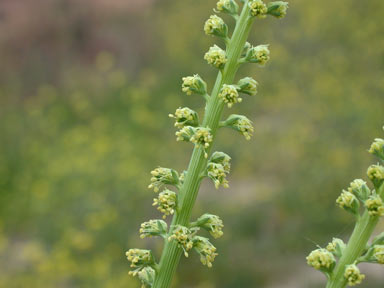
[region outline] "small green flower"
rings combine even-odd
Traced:
[[[214,183],[216,189],[218,189],[221,184],[224,188],[228,188],[229,187],[228,182],[226,179],[227,172],[223,166],[221,164],[209,162],[207,166],[207,175]]]
[[[153,188],[155,192],[158,192],[160,187],[161,187],[165,184],[176,185],[179,183],[179,178],[178,174],[175,170],[167,168],[159,167],[152,171],[151,172],[151,176],[152,174],[151,180],[151,184],[148,186],[149,190]]]
[[[204,30],[207,35],[216,36],[224,38],[226,38],[228,33],[228,28],[223,19],[215,15],[211,15],[209,19],[206,21],[204,26]]]
[[[371,216],[383,216],[384,214],[384,209],[383,202],[380,196],[378,195],[371,195],[365,202],[365,206]]]
[[[251,15],[260,18],[265,18],[268,11],[267,5],[262,1],[260,0],[252,0],[248,4],[251,10]]]
[[[238,93],[237,88],[235,85],[230,85],[224,84],[220,92],[219,97],[224,103],[226,103],[229,108],[231,108],[235,103],[239,103],[242,102],[242,98],[240,98]]]
[[[349,286],[354,286],[362,283],[362,282],[365,277],[365,275],[361,273],[359,269],[356,265],[352,264],[347,266],[346,267],[345,271],[344,276],[347,281]]]
[[[226,13],[231,15],[235,15],[238,14],[239,7],[235,0],[219,0],[217,3],[217,11],[219,12]]]
[[[193,239],[193,247],[195,250],[200,256],[200,260],[203,265],[205,265],[210,268],[212,267],[212,263],[217,255],[215,246],[213,246],[210,242],[208,238],[197,236],[196,235]]]
[[[146,267],[145,267],[140,271],[137,273],[138,275],[139,280],[143,283],[142,284],[141,288],[153,287],[152,286],[153,284],[155,279],[155,275],[156,273],[154,269],[148,266]]]
[[[246,55],[245,60],[252,63],[257,63],[262,66],[266,64],[270,58],[270,52],[268,46],[269,45],[259,45],[255,47],[252,47],[248,50]]]
[[[384,245],[375,245],[374,248],[374,257],[377,262],[377,263],[382,264],[384,264]]]
[[[141,226],[140,231],[139,231],[141,235],[140,236],[142,239],[146,237],[150,237],[157,236],[165,237],[166,234],[168,229],[167,227],[167,223],[162,220],[149,220],[149,221],[142,223]]]
[[[374,142],[372,144],[369,150],[369,153],[373,154],[377,156],[383,160],[384,160],[384,139],[378,138],[376,138]]]
[[[176,141],[190,141],[191,137],[194,135],[195,131],[195,127],[189,126],[185,126],[174,134],[177,136]]]
[[[223,234],[223,230],[222,232],[223,226],[224,228],[223,222],[218,216],[206,213],[198,218],[196,222],[194,223],[195,225],[204,229],[208,231],[215,239],[220,238]]]
[[[184,252],[185,257],[189,257],[188,251],[193,248],[193,243],[192,239],[194,234],[195,233],[186,227],[181,225],[176,225],[178,226],[175,226],[172,232],[172,235],[168,238],[168,242],[169,241],[175,240],[178,244],[178,246],[182,248]]]
[[[177,197],[176,193],[170,190],[166,189],[165,190],[160,193],[159,192],[158,198],[154,198],[153,206],[158,206],[157,209],[165,215],[163,217],[165,220],[166,216],[174,214],[175,208],[176,210],[177,201]]]
[[[223,152],[217,152],[217,151],[213,153],[209,161],[209,162],[221,164],[226,172],[227,173],[231,172],[230,171],[230,163],[231,157],[225,153]]]
[[[380,165],[372,165],[368,168],[367,173],[367,174],[370,179],[375,186],[376,187],[378,187],[383,183],[384,179],[384,167]]]
[[[182,91],[188,95],[190,95],[194,93],[204,95],[207,93],[207,85],[205,81],[197,74],[196,74],[192,76],[183,77],[182,80],[183,80],[182,87]]]
[[[335,265],[336,261],[332,253],[325,249],[321,248],[313,251],[307,257],[307,264],[318,270],[320,270],[328,273],[332,271]]]
[[[140,249],[131,249],[126,252],[127,259],[131,262],[131,263],[130,267],[135,268],[137,268],[134,270],[129,272],[130,275],[135,276],[136,276],[138,272],[146,266],[149,266],[154,264],[154,259],[150,250]]]
[[[288,2],[280,1],[274,1],[276,2],[272,2],[268,3],[268,10],[267,14],[274,16],[277,18],[282,18],[286,15],[288,7]]]
[[[364,181],[361,179],[356,179],[350,183],[350,187],[348,189],[349,192],[354,194],[356,196],[361,200],[363,201],[367,199],[371,193],[371,192],[365,181]]]
[[[187,107],[181,108],[181,107],[176,110],[175,114],[169,114],[169,117],[175,119],[175,127],[182,128],[185,126],[198,126],[199,124],[198,114],[194,111],[191,109]]]
[[[358,215],[360,205],[358,199],[351,193],[347,191],[343,190],[343,191],[339,197],[337,198],[336,202],[339,207],[344,209],[347,211],[352,213],[353,214]]]
[[[257,90],[258,82],[252,78],[250,77],[245,77],[238,81],[237,85],[239,89],[239,92],[247,94],[253,96],[257,94]]]
[[[341,257],[344,250],[346,248],[346,244],[341,239],[337,238],[333,238],[332,242],[329,243],[326,248],[329,252],[333,253],[336,257]]]
[[[241,133],[246,139],[246,140],[250,140],[254,130],[252,123],[247,117],[242,115],[232,114],[227,119],[223,124],[225,126],[233,129]]]
[[[224,68],[225,64],[226,64],[227,60],[226,52],[222,49],[216,45],[210,47],[209,51],[205,54],[204,58],[208,63],[209,64],[216,68],[220,69]]]

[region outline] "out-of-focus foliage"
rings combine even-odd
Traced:
[[[128,265],[124,255],[126,248],[145,245],[159,254],[161,245],[152,241],[139,241],[138,229],[141,222],[160,216],[151,206],[153,194],[147,188],[150,170],[158,165],[182,170],[186,168],[192,146],[175,142],[172,120],[166,117],[178,107],[188,105],[202,113],[202,101],[196,97],[185,97],[180,91],[181,77],[199,72],[212,86],[216,71],[204,63],[202,56],[213,40],[202,32],[203,21],[210,15],[215,0],[155,1],[114,0],[82,1],[5,1],[0,2],[0,201],[0,287],[135,287],[139,284],[127,275]],[[373,159],[366,152],[373,138],[383,136],[380,128],[384,123],[384,23],[382,19],[384,1],[332,0],[314,1],[292,0],[287,18],[280,21],[265,20],[256,22],[251,41],[255,44],[270,43],[272,61],[263,69],[248,65],[241,69],[239,77],[251,74],[261,85],[257,97],[244,99],[245,104],[234,107],[230,113],[245,113],[255,123],[255,136],[249,143],[232,131],[221,131],[215,146],[234,158],[229,190],[215,191],[208,182],[203,185],[195,211],[195,218],[206,212],[221,215],[225,224],[225,235],[217,243],[219,254],[212,269],[203,268],[195,255],[181,264],[174,287],[322,287],[322,279],[305,266],[305,256],[316,243],[325,246],[332,236],[346,237],[352,228],[353,219],[334,206],[337,195],[354,179],[364,176],[366,168]],[[361,270],[369,276],[363,287],[379,287],[384,280],[382,272],[367,266]]]

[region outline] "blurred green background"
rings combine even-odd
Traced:
[[[139,240],[139,223],[161,215],[151,206],[154,195],[147,187],[151,170],[159,165],[182,170],[186,168],[192,149],[191,144],[175,142],[173,121],[166,116],[180,106],[188,106],[202,112],[203,103],[200,98],[181,94],[181,77],[199,73],[212,86],[217,73],[203,61],[204,52],[217,40],[203,34],[202,25],[212,12],[216,0],[79,0],[1,0],[0,7],[0,287],[12,288],[59,287],[139,287],[137,280],[128,276],[129,264],[124,254],[128,248],[152,248],[158,256],[162,246],[161,240]],[[214,242],[220,252],[211,270],[202,266],[196,255],[182,261],[173,287],[247,287],[290,288],[325,287],[322,275],[306,266],[305,257],[317,244],[324,246],[334,235],[346,239],[353,228],[353,218],[335,206],[336,196],[355,178],[365,177],[366,167],[375,160],[366,152],[373,138],[383,136],[384,112],[384,22],[382,18],[384,2],[380,0],[361,1],[357,0],[324,1],[291,0],[288,16],[284,20],[269,19],[256,21],[250,40],[253,44],[270,44],[271,61],[264,69],[251,64],[242,67],[238,76],[253,76],[260,84],[258,96],[244,99],[244,105],[238,105],[229,112],[245,114],[255,122],[255,136],[248,142],[231,130],[220,132],[214,148],[232,155],[233,163],[229,189],[216,191],[208,180],[204,182],[194,212],[194,218],[205,212],[221,215],[225,224],[225,237]],[[382,287],[384,282],[383,266],[369,265],[361,268],[368,276],[362,287]],[[231,19],[225,18],[232,28]]]

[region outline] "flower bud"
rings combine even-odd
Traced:
[[[328,273],[332,272],[334,268],[336,261],[332,253],[328,251],[325,249],[320,248],[313,251],[306,257],[307,261],[307,264],[318,270]]]
[[[345,271],[344,276],[349,286],[354,286],[362,283],[362,281],[365,277],[365,275],[361,273],[359,269],[356,265],[352,264],[353,265],[347,265]]]
[[[190,141],[196,145],[196,147],[200,147],[203,148],[205,153],[204,156],[206,159],[208,156],[206,150],[210,145],[213,140],[213,136],[212,136],[210,128],[202,127],[197,127],[196,129],[195,127],[194,133],[190,139]]]
[[[220,69],[224,68],[225,64],[226,64],[227,60],[226,52],[222,49],[216,45],[210,47],[209,51],[205,54],[204,58],[208,63],[209,64],[216,68]]]
[[[220,92],[219,97],[224,103],[226,103],[229,108],[230,108],[234,105],[233,104],[242,102],[242,98],[240,98],[236,87],[235,85],[230,85],[224,84]]]
[[[384,264],[384,245],[376,245],[375,244],[373,253],[374,259],[375,261],[380,264]]]
[[[138,268],[134,270],[129,272],[130,275],[135,276],[136,276],[139,271],[146,266],[149,266],[155,264],[154,259],[152,254],[150,250],[138,249],[131,249],[126,252],[126,253],[127,258],[131,263],[130,267],[134,268]]]
[[[367,174],[370,179],[376,188],[380,187],[380,186],[384,181],[384,167],[380,165],[372,165],[368,168],[367,173]]]
[[[200,256],[200,260],[203,265],[208,265],[206,266],[210,268],[212,267],[212,263],[217,255],[218,255],[216,252],[216,248],[211,244],[208,238],[197,236],[196,235],[193,239],[193,247],[195,250]]]
[[[147,187],[151,189],[153,188],[155,192],[158,192],[160,187],[161,187],[165,184],[176,185],[179,183],[179,178],[178,174],[175,170],[167,168],[159,167],[152,171],[151,172],[151,176],[152,174],[151,180],[151,184]]]
[[[268,7],[267,5],[268,10],[267,14],[274,16],[277,18],[282,18],[286,15],[288,7],[288,2],[280,1],[274,1],[276,2],[272,2],[268,3]]]
[[[349,212],[355,215],[358,215],[359,213],[359,209],[360,205],[358,199],[351,193],[347,191],[343,190],[343,191],[339,197],[337,198],[336,202],[339,207],[344,209]]]
[[[167,227],[167,223],[162,220],[149,220],[149,221],[142,223],[141,226],[140,231],[139,231],[141,235],[139,236],[142,238],[148,237],[157,236],[165,237],[166,234],[168,229]]]
[[[355,179],[354,181],[350,183],[350,188],[349,186],[348,191],[352,193],[356,196],[361,200],[364,201],[368,198],[371,193],[371,192],[365,181],[364,181],[361,179]]]
[[[219,12],[226,13],[231,15],[235,15],[238,14],[239,7],[235,0],[219,0],[217,3],[217,11]]]
[[[168,241],[170,241],[175,240],[178,244],[179,247],[183,249],[185,257],[188,257],[188,251],[193,248],[193,243],[192,239],[193,237],[193,233],[191,230],[184,226],[180,225],[176,225],[173,230],[171,235],[168,239]]]
[[[209,19],[205,22],[204,29],[205,33],[208,35],[217,36],[222,38],[226,38],[228,33],[228,28],[223,19],[215,15],[211,15]]]
[[[253,96],[257,94],[257,90],[258,82],[252,78],[250,77],[246,77],[242,79],[237,83],[237,84],[239,91],[239,92],[247,94]]]
[[[154,198],[153,201],[153,206],[158,206],[157,209],[165,215],[163,217],[165,220],[166,216],[174,214],[175,208],[176,210],[177,200],[177,196],[175,192],[171,191],[172,190],[165,189],[165,190],[160,193],[159,192],[158,198]]]
[[[198,126],[199,124],[198,114],[194,111],[187,107],[183,107],[185,108],[178,108],[175,113],[174,115],[169,113],[169,117],[175,119],[175,127],[182,128],[185,126]]]
[[[343,241],[343,240],[337,238],[333,238],[332,242],[329,243],[326,248],[329,252],[333,253],[336,257],[341,257],[343,252],[346,247],[346,245]]]
[[[365,207],[367,208],[369,215],[374,216],[372,217],[379,216],[383,216],[384,214],[384,209],[383,202],[380,196],[378,195],[371,195],[365,202]]]
[[[197,74],[196,74],[192,76],[183,77],[182,80],[183,80],[182,87],[182,91],[188,95],[190,95],[193,93],[204,95],[207,93],[207,85],[205,81]]]
[[[176,137],[177,135],[176,141],[190,141],[191,137],[193,136],[195,132],[195,128],[191,126],[186,126],[184,127],[175,133]]]
[[[258,45],[258,46],[250,48],[247,53],[245,59],[247,61],[253,63],[257,63],[262,66],[266,64],[266,63],[270,58],[270,52],[268,48],[268,45]]]
[[[151,287],[152,287],[155,279],[155,275],[156,273],[154,269],[148,266],[146,267],[145,267],[140,271],[138,273],[138,277],[139,279],[142,283],[142,288]]]
[[[223,222],[218,216],[210,214],[205,214],[201,216],[200,216],[194,224],[197,226],[202,228],[209,232],[212,236],[216,239],[222,236],[223,234],[223,230],[222,232],[223,226],[224,228]]]
[[[217,152],[217,151],[213,153],[209,161],[209,162],[221,164],[226,172],[227,173],[231,172],[230,171],[230,163],[231,157],[225,153],[223,152]]]
[[[369,150],[369,153],[373,154],[382,159],[383,161],[384,159],[384,139],[378,138],[376,138],[374,142],[372,144]]]
[[[260,18],[265,18],[268,11],[268,9],[266,5],[263,1],[259,0],[251,0],[248,4],[251,10],[251,15]]]
[[[207,175],[214,183],[216,189],[218,189],[221,184],[225,189],[229,187],[227,179],[226,181],[226,176],[227,172],[221,164],[215,163],[208,163],[207,168]]]
[[[249,141],[254,131],[254,129],[252,125],[252,123],[247,117],[242,115],[232,114],[227,119],[224,123],[225,126],[233,129],[239,132]]]

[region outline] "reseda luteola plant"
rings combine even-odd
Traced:
[[[369,153],[373,154],[379,158],[380,163],[370,166],[367,171],[367,175],[373,186],[372,191],[368,186],[366,182],[361,179],[357,179],[350,183],[349,189],[343,191],[336,201],[338,206],[355,216],[356,225],[347,245],[340,239],[336,238],[324,248],[317,249],[311,252],[307,258],[307,264],[323,272],[328,277],[327,288],[339,288],[361,284],[366,275],[362,274],[357,266],[359,263],[366,262],[384,264],[384,232],[378,235],[369,243],[369,240],[381,216],[384,216],[384,206],[383,202],[384,196],[384,139],[379,138],[374,141],[369,150]]]
[[[289,3],[280,1],[271,2],[267,4],[260,0],[242,0],[243,6],[240,14],[239,5],[233,0],[219,0],[214,12],[228,14],[234,18],[236,25],[231,38],[225,21],[216,15],[212,15],[205,23],[204,30],[207,35],[216,36],[222,39],[227,49],[223,49],[216,45],[210,47],[204,58],[209,64],[218,70],[218,75],[214,86],[209,96],[206,82],[197,74],[182,78],[182,89],[187,95],[196,94],[203,96],[206,102],[204,118],[200,121],[197,113],[191,109],[186,107],[177,109],[175,113],[168,115],[175,120],[175,126],[179,129],[176,133],[177,141],[187,141],[195,145],[187,171],[179,173],[173,169],[160,167],[151,172],[152,178],[149,187],[159,194],[154,200],[153,204],[162,213],[164,219],[170,215],[174,215],[169,227],[164,220],[159,219],[147,221],[141,225],[140,232],[142,238],[155,236],[162,237],[165,243],[160,262],[156,262],[151,250],[131,249],[126,253],[133,269],[130,274],[139,278],[143,287],[165,288],[169,287],[182,254],[187,257],[192,249],[199,254],[202,263],[210,268],[217,254],[216,249],[209,239],[198,235],[200,229],[207,230],[215,239],[222,236],[223,222],[218,216],[206,213],[193,222],[190,221],[192,209],[194,205],[202,179],[207,177],[212,180],[216,188],[229,186],[226,177],[230,171],[230,156],[222,152],[210,153],[218,128],[229,127],[241,133],[246,139],[250,139],[253,132],[252,122],[245,116],[232,114],[225,120],[220,119],[225,105],[229,108],[242,101],[240,94],[256,95],[258,83],[248,76],[234,83],[235,75],[240,65],[244,63],[256,63],[262,66],[270,59],[268,45],[252,46],[247,40],[254,18],[264,18],[270,15],[279,18],[284,17]],[[172,186],[173,190],[167,189]]]

